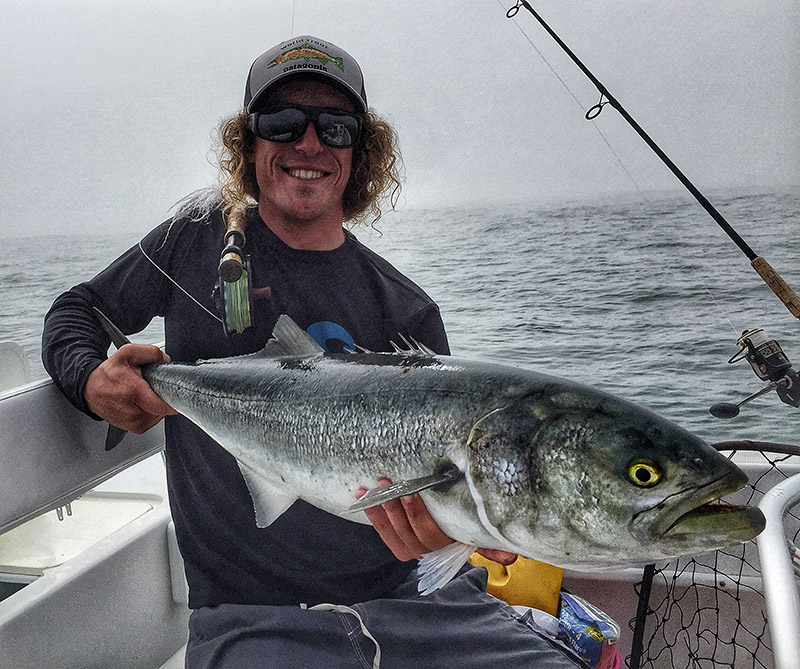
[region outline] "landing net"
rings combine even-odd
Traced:
[[[732,669],[773,669],[771,640],[769,635],[761,577],[762,567],[755,540],[734,549],[681,559],[656,567],[651,584],[645,576],[634,588],[640,599],[639,614],[628,623],[635,637],[641,638],[641,649],[635,641],[632,655],[625,660],[629,669],[716,669],[728,667]],[[756,505],[767,491],[775,485],[800,472],[800,446],[796,455],[759,451],[733,451],[726,454],[748,472],[751,486],[724,500],[730,503]],[[800,505],[795,505],[784,518],[784,535],[794,550],[795,584],[800,587],[800,554],[796,548],[800,541]]]

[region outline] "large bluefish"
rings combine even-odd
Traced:
[[[477,546],[506,550],[570,569],[590,570],[640,564],[712,550],[752,539],[764,528],[764,517],[757,508],[707,504],[746,485],[748,479],[738,467],[696,437],[655,414],[597,390],[562,379],[511,367],[436,356],[426,350],[393,353],[324,354],[321,348],[287,316],[281,316],[264,351],[252,355],[187,364],[174,363],[146,366],[142,374],[158,395],[210,435],[236,458],[253,498],[257,525],[266,527],[299,498],[331,513],[367,523],[361,509],[420,490],[435,521],[458,543],[423,557],[421,589],[427,593],[447,581]],[[373,489],[355,505],[355,493],[361,486]],[[375,486],[381,476],[394,480],[392,487]]]

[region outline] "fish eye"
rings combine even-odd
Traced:
[[[656,485],[661,479],[662,474],[661,470],[656,463],[650,460],[635,460],[628,465],[628,476],[631,482],[640,487],[646,488]]]

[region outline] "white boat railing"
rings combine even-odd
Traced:
[[[759,505],[767,520],[766,529],[756,538],[762,565],[762,575],[767,618],[772,644],[775,669],[796,669],[800,643],[800,595],[787,539],[784,532],[784,517],[794,505],[800,503],[800,473],[776,485],[765,494]]]

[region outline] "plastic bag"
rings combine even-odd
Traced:
[[[557,638],[570,648],[594,669],[618,669],[621,665],[621,658],[616,647],[620,637],[620,626],[602,611],[585,600],[573,594],[561,591],[561,607],[559,615],[559,629]]]

